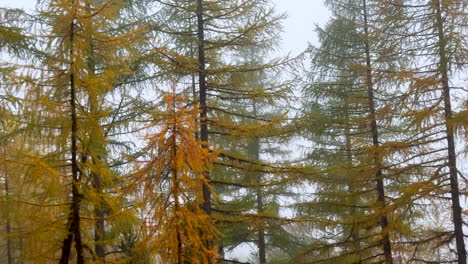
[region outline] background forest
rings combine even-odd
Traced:
[[[324,26],[303,25],[319,40],[297,56],[278,56],[285,15],[276,11],[274,0],[40,0],[33,11],[0,7],[0,263],[15,264],[77,263],[182,264],[381,263],[466,263],[468,171],[467,1],[461,0],[324,0],[331,16]],[[248,251],[250,258],[240,258]]]

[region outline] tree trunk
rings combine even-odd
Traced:
[[[435,0],[436,18],[438,38],[439,58],[439,67],[442,89],[442,94],[444,102],[444,109],[447,141],[448,161],[450,184],[450,188],[452,204],[452,210],[456,244],[458,261],[459,264],[466,264],[467,262],[466,252],[464,239],[463,228],[462,209],[460,205],[459,193],[458,174],[456,160],[455,139],[453,126],[449,124],[449,123],[452,118],[452,112],[450,91],[448,73],[448,60],[445,48],[446,46],[446,39],[443,25],[444,21],[442,15],[441,5],[440,0]]]
[[[70,63],[70,91],[71,125],[71,134],[70,138],[71,142],[71,158],[72,180],[72,195],[71,214],[68,221],[69,228],[68,229],[68,234],[63,242],[62,251],[62,255],[59,264],[64,264],[69,263],[69,258],[71,254],[71,247],[73,238],[75,242],[75,248],[77,256],[77,264],[83,264],[84,260],[83,247],[81,239],[80,218],[80,204],[81,200],[79,192],[80,177],[79,176],[79,169],[77,159],[78,150],[77,149],[77,143],[78,125],[76,109],[77,108],[76,103],[75,64],[75,53],[74,49],[75,25],[74,19],[71,20],[70,27],[70,33],[69,37],[70,45],[69,53]],[[75,9],[75,1],[73,0],[71,4]],[[71,15],[74,17],[76,16],[75,12]]]
[[[94,214],[96,218],[95,222],[94,233],[95,252],[96,256],[103,260],[106,256],[104,245],[101,243],[104,239],[105,225],[104,220],[105,214],[105,210],[102,208],[103,204],[99,196],[99,200],[95,206],[94,210]],[[93,186],[100,197],[102,190],[100,175],[96,173],[92,173]]]
[[[7,253],[7,263],[9,264],[13,264],[12,249],[12,242],[10,237],[11,231],[11,222],[9,212],[9,208],[7,208],[5,216],[6,218],[6,224],[5,229],[6,233]],[[8,175],[6,171],[4,171],[4,182],[5,196],[7,204],[8,207],[9,205],[9,186]]]
[[[379,134],[377,126],[373,84],[372,75],[372,70],[370,50],[367,11],[368,13],[366,0],[363,0],[364,27],[365,39],[365,46],[366,64],[367,70],[366,74],[367,80],[366,79],[370,116],[369,114],[373,146],[377,148],[379,147]],[[382,242],[385,260],[385,264],[392,264],[393,262],[391,244],[387,228],[389,224],[385,213],[380,216],[380,225],[383,233]],[[384,181],[381,166],[381,161],[377,154],[374,157],[374,165],[377,170],[376,175],[376,187],[378,196],[377,201],[382,208],[386,208],[385,194]]]
[[[91,173],[93,187],[98,195],[98,201],[95,202],[94,207],[94,214],[96,219],[94,225],[94,249],[96,256],[103,260],[106,256],[105,248],[102,243],[104,239],[105,229],[105,221],[104,223],[105,212],[101,195],[102,191],[101,175],[95,172]],[[88,66],[90,71],[90,75],[94,77],[96,70],[96,64],[94,54],[93,36],[90,34],[89,39],[90,45],[88,53]],[[104,150],[104,141],[94,139],[98,138],[96,133],[102,133],[101,130],[96,127],[92,127],[89,143],[91,146],[100,145],[97,149]],[[89,95],[90,116],[99,116],[99,109],[97,96],[94,92]],[[95,158],[95,153],[91,153],[92,157],[92,161],[94,165],[102,163],[102,159],[99,155]],[[89,3],[87,3],[87,10],[88,14],[93,14]],[[95,125],[99,125],[99,120],[97,120]],[[92,29],[88,30],[92,32]]]
[[[265,231],[264,227],[260,227],[258,231],[257,245],[258,249],[259,259],[259,264],[263,264],[267,263],[266,258],[266,250]],[[257,161],[261,160],[260,159],[260,144],[259,140],[256,136],[252,141],[249,150],[249,156],[250,156]],[[259,214],[263,213],[264,209],[263,195],[261,186],[260,188],[259,186],[256,192],[257,212]],[[260,172],[255,172],[255,176],[257,185],[260,185],[262,182],[262,176]],[[253,116],[256,117],[257,115],[256,103],[254,100],[253,105]]]
[[[206,73],[205,51],[204,20],[204,5],[203,0],[197,0],[197,7],[196,11],[197,23],[198,56],[198,64],[199,86],[199,99],[198,97],[201,112],[200,115],[200,139],[203,148],[208,148],[207,141],[208,143],[208,134],[207,111],[207,96]],[[207,171],[204,176],[206,180],[203,184],[202,188],[203,198],[202,208],[207,215],[211,216],[211,191],[209,185],[206,183],[210,181],[209,171]],[[214,241],[206,240],[204,245],[209,249],[213,248]],[[211,264],[211,258],[208,258],[209,264]]]
[[[199,85],[199,102],[201,110],[200,117],[200,139],[202,142],[202,147],[207,148],[208,137],[207,112],[207,97],[206,74],[205,49],[204,29],[203,4],[203,0],[197,0],[197,27],[198,49],[198,63]],[[209,187],[206,183],[203,186],[203,197],[204,199],[202,207],[205,212],[209,215],[211,214],[211,192]],[[209,179],[209,175],[208,172],[205,176],[208,181]]]
[[[346,148],[346,165],[348,168],[352,168],[353,164],[352,144],[351,139],[351,129],[349,124],[347,124],[345,130],[346,136],[345,134]],[[348,191],[352,197],[351,202],[351,208],[349,213],[351,217],[356,217],[356,211],[355,206],[357,205],[357,201],[354,197],[355,188],[354,184],[354,180],[349,176],[348,183]],[[353,244],[353,252],[359,252],[361,248],[359,230],[357,225],[353,223],[351,227],[351,236]],[[346,110],[345,114],[345,118],[348,123],[350,121],[348,96],[346,93],[344,101]]]

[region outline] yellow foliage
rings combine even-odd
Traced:
[[[219,232],[214,228],[211,217],[204,212],[201,207],[203,200],[202,185],[208,183],[206,176],[213,166],[213,161],[217,160],[217,153],[204,146],[207,144],[199,141],[194,137],[197,130],[197,116],[199,112],[196,107],[186,108],[181,105],[186,99],[168,93],[165,98],[167,118],[159,123],[151,124],[148,129],[159,127],[159,132],[145,136],[147,144],[148,159],[141,162],[133,178],[143,187],[143,197],[147,205],[144,209],[148,214],[146,226],[147,234],[145,243],[150,244],[151,251],[164,263],[213,263],[217,255],[217,250],[212,244]]]

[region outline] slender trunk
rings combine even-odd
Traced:
[[[218,255],[222,258],[220,259],[224,259],[225,257],[224,246],[222,242],[218,242]]]
[[[364,29],[365,37],[365,46],[366,64],[367,70],[366,75],[367,79],[366,81],[367,85],[368,99],[370,114],[370,125],[372,137],[372,142],[374,147],[379,147],[379,134],[377,126],[373,84],[372,75],[372,70],[370,50],[369,39],[367,11],[367,4],[366,0],[363,0]],[[380,224],[382,231],[382,243],[384,254],[386,264],[392,264],[393,262],[391,244],[387,227],[388,229],[389,222],[385,212],[380,217]],[[386,208],[385,193],[383,174],[381,167],[381,161],[377,154],[374,157],[374,165],[377,169],[376,176],[377,201],[382,208]]]
[[[346,153],[346,164],[348,168],[351,168],[353,165],[352,142],[351,141],[351,129],[349,124],[347,124],[345,129]],[[348,189],[349,193],[352,197],[351,202],[350,216],[354,218],[356,215],[356,210],[355,206],[357,205],[357,201],[354,197],[355,188],[354,187],[354,179],[352,179],[350,175],[348,179],[347,178],[348,184]],[[353,247],[354,247],[353,251],[359,252],[361,248],[360,243],[360,239],[358,226],[354,222],[351,228],[351,236],[353,243]],[[349,104],[347,95],[345,95],[344,103],[346,111],[345,116],[346,121],[349,122],[350,118],[349,111]]]
[[[94,236],[95,250],[96,256],[103,260],[106,256],[104,245],[102,243],[104,239],[105,225],[104,221],[105,213],[104,209],[102,208],[103,204],[100,197],[102,192],[101,180],[100,175],[96,173],[92,173],[93,186],[98,194],[99,200],[95,206],[94,210],[95,218]]]
[[[11,222],[9,212],[9,208],[7,208],[5,218],[6,216],[6,224],[5,229],[6,233],[7,253],[7,263],[9,264],[13,264],[12,251],[12,242],[10,237],[11,231]],[[6,171],[4,171],[4,181],[5,197],[7,202],[7,206],[9,206],[9,194],[10,190],[9,189],[9,185],[8,176]]]
[[[204,29],[203,4],[203,0],[197,0],[197,26],[198,48],[198,63],[199,85],[199,102],[201,110],[200,117],[200,139],[202,142],[202,147],[207,149],[208,136],[207,113],[207,97],[206,74],[205,49]],[[209,187],[205,182],[203,185],[203,197],[204,199],[202,207],[205,212],[209,215],[211,214],[211,192]],[[205,176],[208,181],[209,179],[209,175],[207,172]]]
[[[258,232],[257,244],[260,264],[266,264],[266,250],[265,231],[264,227],[259,227]],[[256,136],[252,141],[249,149],[249,153],[252,158],[256,160],[260,160],[260,144],[259,140]],[[256,192],[257,212],[259,214],[263,213],[264,209],[263,195],[262,188],[258,187]],[[255,172],[255,176],[256,182],[259,186],[262,183],[262,177],[261,173]],[[254,100],[253,105],[253,116],[256,117],[257,115],[256,103]]]
[[[258,242],[259,258],[260,264],[264,264],[267,263],[266,258],[266,250],[265,235],[265,231],[263,227],[260,227],[258,231]],[[257,195],[257,202],[259,202],[259,197],[261,197],[261,195]]]
[[[439,69],[441,78],[442,92],[444,103],[444,109],[446,129],[449,173],[450,181],[450,188],[452,204],[452,210],[456,244],[458,261],[459,264],[466,264],[467,262],[466,252],[464,239],[463,228],[462,209],[460,205],[459,190],[456,159],[455,140],[453,126],[449,124],[449,123],[452,118],[452,112],[450,90],[448,72],[448,60],[445,48],[446,48],[446,39],[443,25],[444,21],[442,15],[441,5],[440,0],[435,0],[437,30],[438,34],[439,62]]]
[[[173,186],[174,206],[174,210],[176,214],[181,211],[180,210],[179,196],[178,189],[179,191],[178,180],[177,169],[174,167],[172,168],[173,180],[172,178]],[[180,227],[180,222],[179,224],[180,219],[175,220],[178,221],[176,225],[177,247],[177,253],[176,251],[177,259],[177,263],[179,264],[183,264],[183,256],[182,249],[183,247],[181,234]],[[172,160],[173,166],[175,166],[175,158],[177,149],[175,143],[176,145],[175,138],[175,131],[173,131],[173,162]]]
[[[68,225],[68,234],[66,238],[64,240],[62,244],[62,250],[61,257],[59,263],[60,264],[68,264],[71,253],[71,249],[73,238],[73,232],[72,228],[73,222],[73,216],[71,213],[67,221]]]
[[[196,74],[195,72],[191,74],[191,84],[193,100],[194,105],[199,104],[198,99],[196,85]],[[190,52],[191,58],[194,58],[195,56],[195,52],[192,44],[191,42]],[[197,141],[199,140],[199,131],[195,131],[194,134]],[[198,123],[198,119],[196,122]],[[192,26],[192,23],[191,24]]]
[[[101,175],[95,172],[91,173],[93,187],[98,195],[98,199],[94,205],[94,214],[96,219],[94,225],[94,249],[96,256],[102,260],[106,257],[105,247],[102,243],[104,239],[105,229],[105,224],[104,219],[105,215],[105,211],[103,207],[102,196],[102,186]],[[90,44],[88,54],[88,66],[90,71],[90,75],[94,78],[96,70],[96,65],[94,53],[93,36],[89,35],[89,40]],[[98,96],[94,93],[89,94],[89,105],[91,118],[99,116]],[[98,133],[102,133],[100,128],[93,127],[91,128],[90,145],[94,146],[100,145],[98,149],[102,151],[103,147],[104,141],[99,142],[94,138],[101,138],[96,135]],[[92,160],[94,165],[102,162],[102,158],[98,155],[96,158],[94,153],[92,153]],[[88,14],[92,14],[91,8],[89,3],[86,4]],[[89,23],[87,31],[92,32],[92,23]],[[96,120],[95,126],[99,125],[99,120]]]
[[[173,115],[173,121],[171,134],[172,155],[171,162],[172,184],[172,193],[174,200],[174,212],[177,216],[181,209],[179,198],[179,190],[178,173],[176,161],[177,151],[177,140],[176,136],[178,132],[176,126],[177,121],[176,112],[177,112],[175,98],[175,91],[174,89],[173,100],[173,107],[172,111]],[[177,258],[177,264],[183,264],[183,259],[182,250],[183,246],[180,228],[180,219],[177,219],[176,228],[175,233],[176,231],[177,243],[177,250],[176,254]]]
[[[203,0],[197,0],[197,7],[196,11],[197,21],[197,29],[198,51],[198,64],[199,86],[199,103],[201,112],[200,115],[200,138],[203,148],[207,148],[208,136],[207,109],[207,96],[206,73],[205,48],[204,23],[204,18],[203,14],[204,10],[204,5]],[[211,215],[211,191],[209,185],[207,184],[210,180],[209,172],[206,172],[204,176],[206,180],[202,185],[203,201],[202,208],[207,215]],[[210,249],[213,248],[214,241],[209,241],[205,241],[205,246]],[[209,264],[211,264],[211,258],[208,258]]]
[[[76,109],[77,108],[76,103],[75,64],[74,38],[75,36],[75,23],[73,18],[70,24],[70,34],[69,38],[70,44],[69,52],[70,62],[70,91],[71,125],[71,134],[70,138],[71,144],[71,158],[72,180],[72,195],[71,214],[69,218],[69,233],[63,242],[62,251],[62,255],[59,264],[64,264],[69,263],[69,256],[70,258],[72,240],[74,239],[75,243],[75,248],[77,256],[77,264],[83,264],[84,260],[83,247],[81,239],[80,218],[80,206],[81,200],[79,192],[80,179],[77,158],[78,151],[77,146],[78,125]],[[72,0],[72,5],[75,9],[75,2]],[[75,17],[75,13],[73,13],[73,17]]]

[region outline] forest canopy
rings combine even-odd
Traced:
[[[40,0],[33,9],[23,10],[0,5],[0,263],[13,264],[85,263],[160,264],[302,264],[315,263],[346,264],[451,263],[466,264],[468,169],[467,1],[461,0],[323,0],[331,15],[325,25],[314,25],[314,18],[302,26],[318,39],[296,56],[278,54],[287,14],[279,12],[275,0]]]

